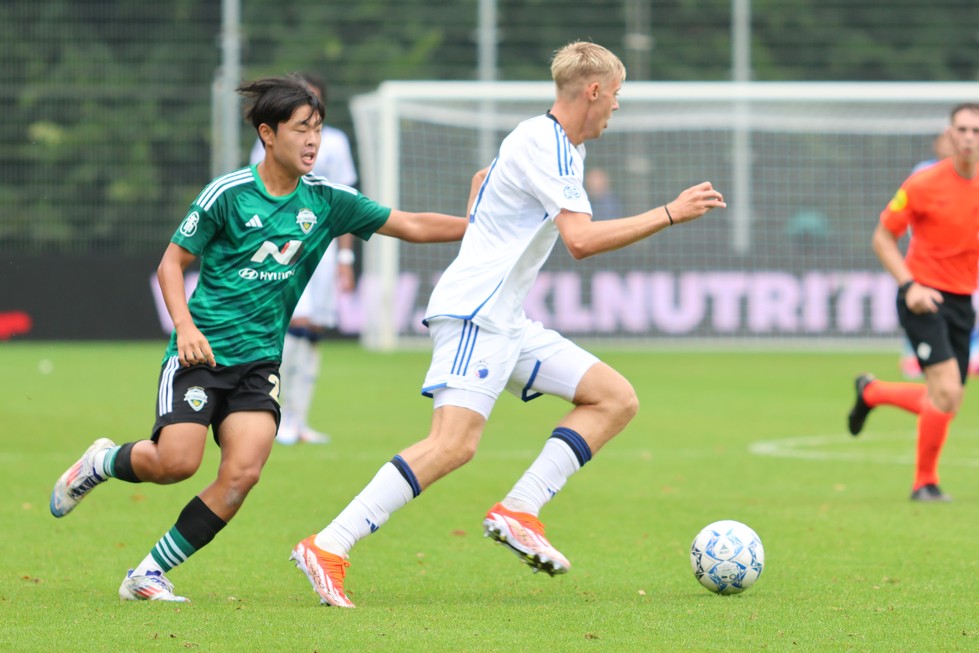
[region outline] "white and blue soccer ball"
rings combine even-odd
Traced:
[[[761,541],[756,532],[741,522],[730,520],[723,520],[709,524],[698,533],[691,546],[690,555],[691,566],[698,581],[710,591],[723,595],[736,594],[744,591],[753,585],[761,575],[764,567],[764,549]]]

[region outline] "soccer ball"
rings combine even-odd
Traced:
[[[736,594],[744,591],[754,584],[762,573],[764,565],[764,550],[761,540],[753,530],[744,524],[733,520],[723,520],[709,524],[698,533],[691,546],[690,557],[691,566],[696,577],[701,584],[711,591],[723,595]]]

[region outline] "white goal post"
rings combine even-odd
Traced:
[[[615,195],[606,202],[589,190],[597,220],[636,214],[669,201],[687,186],[708,179],[724,194],[729,208],[624,249],[575,263],[559,242],[526,304],[527,314],[573,338],[629,347],[668,342],[850,346],[872,342],[894,344],[900,333],[893,304],[894,284],[873,256],[869,240],[881,210],[916,163],[932,157],[932,141],[947,126],[950,109],[959,102],[979,100],[979,89],[974,83],[686,83],[626,82],[619,99],[621,105],[601,139],[587,143],[586,174],[604,170]],[[351,105],[359,148],[360,170],[364,193],[385,205],[412,211],[432,210],[463,215],[472,174],[490,163],[502,139],[520,121],[547,110],[555,93],[551,83],[499,82],[385,82],[376,92],[354,98]],[[388,350],[419,343],[427,334],[420,320],[435,280],[455,255],[459,245],[414,245],[375,235],[365,247],[364,269],[353,319],[366,347]]]

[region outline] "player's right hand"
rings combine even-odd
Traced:
[[[216,361],[208,341],[201,331],[194,326],[188,326],[182,329],[178,329],[176,341],[179,363],[184,367],[207,364],[212,367],[216,366]]]

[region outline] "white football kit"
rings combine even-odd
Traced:
[[[338,246],[335,239],[329,246],[299,300],[293,314],[293,318],[308,318],[314,325],[328,328],[335,327],[338,321],[336,269]],[[344,132],[331,126],[323,125],[321,145],[312,170],[313,174],[327,178],[331,182],[353,187],[358,181],[348,138]],[[250,155],[250,163],[255,164],[263,160],[265,152],[261,140],[257,139]]]
[[[548,114],[525,120],[506,137],[476,197],[459,253],[443,274],[432,292],[425,318],[433,340],[433,359],[421,391],[436,398],[436,407],[445,403],[473,408],[487,417],[492,404],[504,388],[527,400],[543,394],[556,394],[570,401],[581,376],[598,360],[556,332],[531,321],[525,314],[523,303],[560,234],[553,220],[563,210],[591,214],[591,207],[583,184],[585,145],[572,146],[560,124]],[[455,388],[466,392],[440,393],[443,388]]]

